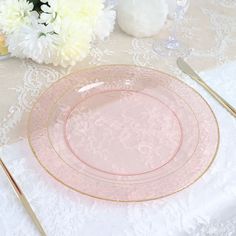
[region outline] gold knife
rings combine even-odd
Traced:
[[[197,82],[211,94],[225,109],[235,117],[236,117],[236,109],[231,105],[223,98],[211,88],[207,85],[197,73],[181,58],[178,58],[177,60],[177,64],[180,69],[186,74],[191,77],[191,78]]]
[[[0,157],[0,164],[2,167],[10,183],[15,191],[15,192],[18,197],[34,223],[42,236],[46,236],[46,234],[37,217],[30,205],[27,199],[22,191],[14,179],[4,163]]]

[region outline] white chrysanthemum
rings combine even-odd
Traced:
[[[65,20],[64,20],[58,37],[56,42],[57,48],[57,54],[53,62],[54,65],[61,65],[65,67],[69,65],[74,65],[76,62],[81,60],[85,58],[88,54],[90,49],[90,45],[92,37],[92,33],[91,29],[84,25],[77,24],[79,23],[77,22],[73,22]]]
[[[79,3],[80,1],[80,7],[78,10],[77,17],[80,19],[84,19],[87,23],[93,27],[94,27],[96,23],[99,16],[104,8],[104,0],[95,0],[91,1],[85,0],[78,0]]]
[[[94,27],[96,23],[98,18],[102,11],[104,7],[104,0],[95,0],[91,1],[85,0],[69,0],[71,1],[65,0],[42,0],[42,2],[46,2],[49,4],[47,5],[45,4],[41,6],[42,11],[40,18],[41,22],[43,23],[50,24],[48,23],[54,24],[55,29],[58,30],[65,19],[69,19],[72,21],[78,21],[79,23],[88,24],[89,27]]]
[[[99,39],[103,40],[109,36],[110,32],[112,32],[114,28],[115,19],[116,17],[116,12],[111,8],[113,7],[108,7],[104,9],[105,10],[101,12],[96,23],[95,30],[94,28],[94,33]]]
[[[39,63],[51,63],[64,66],[73,65],[77,62],[85,58],[88,54],[90,49],[90,45],[95,36],[101,39],[106,38],[113,29],[115,16],[115,12],[110,8],[104,9],[104,0],[40,0],[44,3],[39,14],[33,10],[33,5],[26,0],[4,0],[4,4],[0,6],[0,28],[6,35],[9,52],[14,56],[22,58],[30,58]]]
[[[12,33],[14,31],[19,27],[24,24],[29,23],[33,14],[37,14],[36,12],[32,11],[33,9],[33,4],[28,2],[27,0],[6,0],[2,2],[1,1],[0,10],[0,29],[6,34]]]
[[[57,48],[55,43],[57,40],[58,35],[54,34],[49,26],[47,26],[34,22],[30,25],[24,25],[7,37],[8,48],[12,55],[21,58],[30,58],[39,63],[51,63],[55,60],[56,52]]]

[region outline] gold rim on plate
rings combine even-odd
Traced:
[[[209,169],[216,158],[217,152],[218,154],[220,139],[220,131],[218,122],[216,116],[208,102],[203,97],[198,91],[193,88],[176,77],[164,72],[154,69],[142,66],[138,66],[130,64],[131,65],[125,64],[111,64],[109,65],[104,65],[82,69],[78,71],[72,73],[61,78],[54,83],[51,84],[46,90],[41,92],[41,93],[37,99],[34,103],[29,114],[27,125],[27,137],[29,145],[36,159],[46,172],[56,180],[65,186],[77,192],[87,196],[101,200],[103,200],[113,202],[133,203],[150,201],[160,199],[169,196],[173,195],[187,188],[198,181]],[[105,67],[109,67],[110,66],[115,66],[134,67],[142,69],[146,69],[161,73],[179,82],[190,89],[202,99],[209,109],[214,118],[217,128],[217,144],[215,152],[210,162],[207,166],[205,170],[193,181],[189,184],[180,189],[169,194],[163,195],[158,197],[140,200],[115,200],[107,198],[104,198],[92,195],[81,191],[65,183],[52,174],[41,162],[32,145],[30,139],[29,125],[34,108],[40,99],[43,94],[50,90],[50,89],[55,83],[59,83],[60,81],[65,79],[70,76],[77,75],[82,72],[85,72],[90,70],[93,69]]]

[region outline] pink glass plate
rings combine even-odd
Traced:
[[[155,70],[133,66],[113,65],[115,66],[104,66],[78,72],[60,80],[43,93],[32,109],[28,125],[28,136],[30,145],[35,155],[43,167],[55,178],[70,188],[93,197],[116,201],[143,201],[163,197],[182,190],[194,182],[204,174],[212,162],[217,152],[219,135],[217,122],[213,113],[206,101],[196,92],[179,80]]]

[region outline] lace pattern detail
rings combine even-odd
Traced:
[[[221,13],[219,13],[214,9],[202,7],[200,9],[203,15],[210,23],[209,27],[206,30],[212,33],[214,37],[210,36],[210,44],[208,49],[204,48],[203,49],[199,48],[192,47],[191,54],[190,52],[189,58],[193,58],[200,59],[204,58],[208,60],[210,59],[215,60],[217,57],[217,64],[221,64],[226,63],[232,60],[236,59],[236,55],[228,55],[227,51],[228,52],[232,46],[236,44],[236,38],[232,36],[236,33],[235,15],[224,15]],[[125,52],[132,56],[133,61],[136,65],[154,67],[158,67],[161,61],[165,63],[165,67],[170,67],[170,58],[160,57],[152,50],[153,39],[133,39],[131,44],[131,48]],[[188,16],[190,17],[185,18],[183,23],[178,34],[182,36],[180,40],[186,41],[186,45],[191,45],[190,42],[194,39],[199,41],[202,36],[199,30],[199,19],[192,16]],[[216,1],[212,1],[216,4]]]
[[[29,111],[36,98],[37,98],[42,90],[46,88],[51,84],[70,71],[70,69],[65,70],[60,68],[58,69],[43,65],[38,65],[31,61],[26,60],[22,62],[25,69],[25,73],[22,86],[11,88],[10,89],[15,91],[17,95],[17,102],[9,108],[7,116],[4,118],[0,124],[0,146],[6,144],[9,140],[9,132],[17,126],[20,123],[24,113]]]
[[[223,222],[216,221],[218,222],[212,222],[204,221],[200,223],[198,223],[195,229],[189,231],[188,234],[188,235],[201,236],[235,236],[236,234],[236,217],[235,217]]]
[[[223,6],[224,7],[232,8],[236,7],[236,1],[234,0],[212,0],[213,3],[217,3]]]

